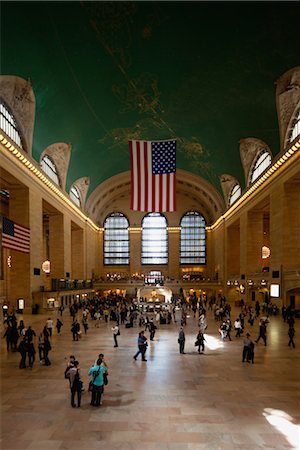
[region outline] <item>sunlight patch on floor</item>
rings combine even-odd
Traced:
[[[271,408],[265,408],[263,414],[267,421],[277,430],[284,435],[288,442],[296,449],[300,449],[300,426],[293,423],[294,419],[289,415],[283,411]]]

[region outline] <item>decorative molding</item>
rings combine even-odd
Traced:
[[[240,153],[241,161],[243,166],[245,178],[245,186],[249,186],[250,183],[249,180],[252,168],[259,154],[264,150],[268,151],[272,158],[272,153],[268,145],[263,141],[259,139],[255,138],[244,138],[239,141],[240,147]]]
[[[90,178],[88,177],[82,177],[78,179],[71,185],[73,186],[77,186],[75,187],[79,190],[81,199],[81,206],[83,210],[84,208],[84,207],[88,190],[90,185]]]
[[[35,97],[29,80],[27,81],[17,76],[12,76],[4,75],[0,77],[0,96],[10,110],[16,122],[23,146],[23,150],[31,156],[32,154],[32,142],[34,126],[35,112]]]
[[[289,144],[289,136],[292,129],[294,117],[300,107],[300,65],[283,74],[276,82],[276,104],[278,117],[280,137],[280,145],[281,149],[285,149]]]
[[[69,164],[70,160],[71,152],[71,145],[61,142],[60,142],[49,145],[43,152],[40,157],[40,163],[45,155],[48,155],[53,161],[57,169],[61,187],[65,190],[66,186],[66,181]]]
[[[235,185],[240,185],[236,178],[228,174],[224,174],[220,176],[220,182],[225,200],[227,207],[229,203],[229,198],[232,190]]]

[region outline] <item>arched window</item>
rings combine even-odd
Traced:
[[[192,211],[187,213],[182,217],[180,225],[181,226],[180,239],[180,264],[206,264],[206,233],[205,226],[206,228],[205,220],[201,214],[197,212]]]
[[[229,200],[228,203],[230,207],[241,195],[241,187],[237,184],[235,185],[234,185],[229,196]]]
[[[70,190],[70,192],[69,194],[72,201],[79,207],[81,207],[81,200],[80,193],[77,187],[73,185]]]
[[[168,242],[167,223],[166,219],[162,214],[158,213],[150,213],[143,218],[142,225],[142,264],[168,264]]]
[[[296,116],[293,122],[292,129],[289,139],[289,143],[291,143],[296,137],[300,135],[300,108],[297,115],[296,113]]]
[[[13,116],[2,102],[0,102],[0,127],[18,146],[23,149],[21,139],[15,120]]]
[[[60,185],[59,177],[58,174],[57,169],[54,163],[50,157],[46,155],[42,158],[42,159],[40,164],[43,171],[48,175],[50,179],[56,183],[58,185]]]
[[[266,151],[262,151],[259,155],[253,167],[250,179],[250,183],[252,183],[259,178],[259,177],[271,163],[271,158],[270,154]]]
[[[121,213],[113,213],[107,217],[104,223],[104,264],[109,265],[124,265],[129,264],[129,234],[128,229],[129,223],[126,217]]]

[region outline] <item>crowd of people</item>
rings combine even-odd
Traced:
[[[207,310],[212,312],[212,316],[217,324],[216,330],[208,330],[212,335],[217,330],[222,342],[243,338],[242,362],[254,363],[254,347],[262,340],[263,344],[267,347],[267,329],[270,322],[269,314],[261,315],[261,307],[258,301],[254,306],[242,304],[238,316],[232,320],[232,312],[230,304],[221,295],[217,300],[198,299],[194,295],[188,302],[185,298],[174,299],[167,310],[150,314],[142,310],[134,300],[115,295],[104,299],[97,298],[70,305],[69,311],[72,318],[71,333],[73,341],[79,341],[82,337],[81,324],[84,331],[83,336],[87,334],[90,322],[97,328],[102,324],[113,323],[111,329],[114,347],[118,349],[121,324],[126,329],[134,326],[140,328],[137,339],[137,352],[132,356],[135,361],[141,355],[141,361],[147,361],[146,354],[148,346],[148,340],[145,333],[149,332],[150,341],[154,341],[155,335],[159,325],[171,323],[175,324],[180,323],[178,334],[179,354],[185,354],[186,331],[188,327],[188,320],[193,313],[197,320],[198,329],[194,345],[200,354],[204,354],[208,336]],[[19,352],[21,356],[19,365],[20,369],[33,368],[35,361],[36,349],[37,345],[40,365],[51,366],[49,354],[52,349],[51,341],[55,327],[56,334],[60,336],[63,325],[62,319],[64,308],[60,307],[58,311],[58,316],[54,321],[50,316],[45,322],[41,332],[37,335],[30,325],[26,326],[21,318],[18,324],[16,316],[13,312],[8,314],[4,321],[6,329],[3,337],[6,341],[8,352]],[[88,374],[91,378],[89,389],[91,393],[91,406],[100,406],[105,384],[107,384],[108,367],[103,354],[99,354],[94,363],[90,368]],[[76,406],[75,400],[77,397],[77,407],[81,407],[81,394],[84,389],[80,371],[80,363],[72,354],[67,362],[65,376],[69,381],[72,407]],[[292,309],[282,307],[282,318],[288,326],[288,346],[295,349],[295,321]],[[258,324],[258,334],[255,340],[251,337],[249,329],[253,328],[256,320]],[[269,311],[264,307],[263,312]],[[165,316],[166,321],[160,320]],[[232,337],[233,328],[235,333]]]

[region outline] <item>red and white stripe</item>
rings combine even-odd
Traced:
[[[176,173],[161,174],[155,175],[152,174],[152,156],[151,141],[129,141],[131,168],[131,204],[130,206],[132,210],[150,212],[172,212],[176,210]]]
[[[2,247],[26,253],[30,253],[30,229],[14,223],[14,236],[11,236],[7,234],[3,233],[2,236]]]

